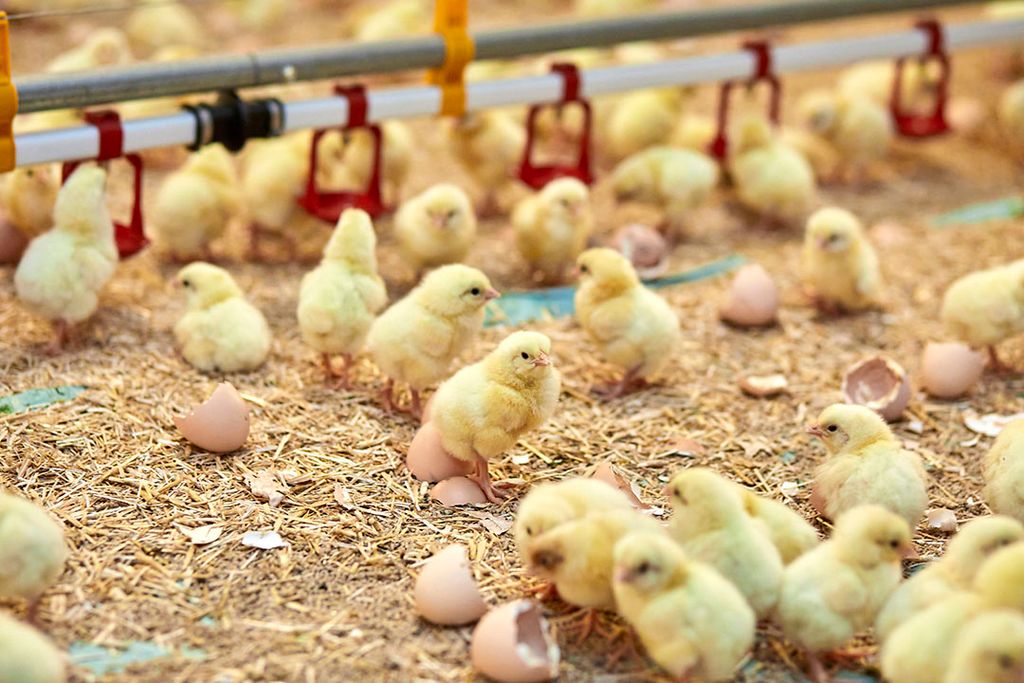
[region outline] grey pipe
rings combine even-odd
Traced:
[[[214,57],[171,63],[152,63],[71,74],[45,74],[16,79],[21,113],[93,106],[137,99],[142,99],[306,81],[438,67],[444,60],[444,43],[436,36],[363,44],[345,43],[306,48],[273,50],[242,56]],[[675,39],[868,15],[983,3],[987,0],[802,0],[777,4],[715,8],[689,12],[660,13],[487,31],[475,35],[477,60],[510,58],[584,47],[600,47],[633,41]]]

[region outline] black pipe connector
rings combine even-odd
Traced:
[[[239,152],[249,139],[276,137],[281,135],[284,129],[284,104],[276,98],[252,100],[243,100],[233,91],[223,91],[214,104],[185,105],[184,109],[192,113],[196,120],[196,140],[188,149],[195,151],[208,144],[221,143],[228,151]]]

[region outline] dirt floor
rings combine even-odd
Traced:
[[[88,643],[120,651],[155,642],[170,654],[105,676],[109,681],[472,681],[468,650],[471,628],[435,628],[416,618],[410,597],[418,564],[453,541],[467,544],[487,598],[494,604],[522,596],[537,583],[519,566],[509,530],[517,499],[495,508],[446,509],[432,502],[402,464],[416,423],[384,414],[374,396],[382,381],[369,359],[360,361],[351,393],[326,389],[316,356],[300,341],[294,314],[299,280],[310,264],[242,262],[229,255],[227,265],[275,330],[274,352],[262,371],[227,378],[253,401],[253,430],[246,448],[223,458],[192,450],[174,428],[171,417],[206,397],[220,379],[196,372],[175,353],[171,330],[184,305],[167,284],[177,267],[147,252],[122,264],[93,319],[57,358],[43,354],[50,327],[18,306],[9,267],[0,270],[0,396],[35,387],[81,384],[89,389],[75,400],[0,419],[0,483],[45,504],[66,526],[72,551],[66,572],[44,601],[43,624],[62,648]],[[1022,175],[992,125],[976,137],[900,143],[878,179],[863,187],[824,187],[820,202],[850,207],[870,225],[886,219],[900,226],[875,233],[887,283],[885,311],[822,321],[803,301],[798,288],[799,231],[769,233],[752,230],[724,192],[701,214],[695,231],[672,255],[672,272],[735,253],[762,264],[777,278],[785,294],[780,326],[760,332],[736,331],[717,322],[716,311],[727,277],[665,290],[682,319],[685,341],[661,382],[648,391],[605,404],[590,397],[590,388],[614,375],[571,320],[530,325],[551,336],[565,387],[557,415],[492,466],[495,476],[535,482],[583,473],[607,459],[633,478],[647,502],[663,506],[660,487],[678,468],[706,464],[769,495],[787,499],[810,519],[808,479],[824,452],[802,432],[806,421],[837,398],[843,369],[865,356],[884,353],[915,374],[924,342],[943,337],[936,313],[945,286],[968,271],[1024,256],[1024,232],[1016,219],[938,229],[928,225],[933,216],[969,203],[1017,194]],[[916,393],[908,415],[922,433],[901,422],[895,429],[923,457],[932,478],[931,505],[952,508],[961,521],[984,513],[979,463],[991,440],[977,437],[963,426],[964,412],[1015,414],[1022,409],[1022,381],[990,376],[970,400],[941,404]],[[579,614],[557,602],[545,606],[563,637],[563,681],[660,681],[653,665],[635,657],[607,666],[607,646],[598,636],[578,647],[564,634]],[[36,67],[85,31],[64,21],[17,23],[13,30],[15,68]],[[523,265],[510,257],[507,220],[488,220],[471,258],[505,290],[527,287]],[[802,659],[768,626],[738,680],[798,681]],[[404,194],[409,195],[444,177],[469,182],[447,153],[437,121],[416,122],[424,146]],[[957,58],[955,91],[991,106],[1004,84],[993,66],[1006,53],[995,50]],[[270,45],[333,37],[342,12],[326,3],[261,41]],[[791,394],[774,400],[746,399],[737,386],[740,376],[780,372],[789,377]],[[910,18],[888,18],[785,32],[785,41],[905,26]],[[381,263],[393,297],[410,286],[410,274],[393,251],[387,219],[381,222]],[[288,473],[287,495],[276,508],[252,495],[246,478],[263,470]],[[615,207],[605,181],[594,189],[602,235],[645,212],[635,207]],[[245,531],[278,530],[289,547],[260,551],[240,544]],[[515,23],[512,10],[495,0],[479,9],[484,24]],[[915,542],[924,559],[940,556],[946,540],[921,528]],[[224,530],[215,542],[198,547],[181,531],[208,524]],[[786,81],[788,96],[832,77],[821,72]],[[507,328],[486,330],[473,359],[508,333]],[[735,45],[736,35],[699,43],[702,52]],[[223,253],[238,254],[244,238],[240,225]],[[869,656],[847,668],[865,675],[874,671]],[[529,16],[546,14],[540,1],[529,3]],[[74,680],[90,680],[88,669],[76,666]],[[712,107],[712,88],[706,88],[700,106]]]

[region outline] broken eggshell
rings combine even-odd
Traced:
[[[0,215],[0,264],[16,264],[20,259],[29,241],[25,237],[14,225]]]
[[[429,482],[436,482],[458,476],[469,474],[472,470],[472,464],[457,459],[446,452],[443,446],[440,433],[432,422],[427,422],[420,427],[410,444],[406,462],[407,467],[417,479]]]
[[[184,417],[174,416],[173,421],[183,436],[192,444],[204,450],[214,453],[227,453],[239,449],[246,441],[250,428],[250,408],[232,385],[226,382],[219,384],[208,400],[195,408]]]
[[[444,548],[425,562],[416,581],[414,589],[414,600],[417,610],[422,617],[434,624],[456,626],[475,622],[487,612],[487,606],[482,597],[470,567],[465,545],[454,544]]]
[[[471,656],[473,665],[478,671],[500,683],[532,683],[550,680],[558,675],[560,651],[538,606],[534,601],[525,599],[511,602],[491,610],[478,623],[472,635]]]
[[[907,373],[900,365],[889,359],[882,357],[872,357],[859,362],[846,371],[841,390],[846,402],[865,406],[879,413],[885,420],[892,422],[900,419],[911,398],[911,387]]]
[[[757,264],[750,264],[740,268],[733,280],[725,300],[719,310],[719,315],[722,320],[733,325],[748,327],[772,325],[776,322],[779,304],[779,293],[777,285],[764,268]]]
[[[602,462],[596,467],[591,475],[591,478],[608,484],[622,492],[634,507],[641,510],[647,509],[650,507],[642,501],[632,483],[620,476],[608,462]]]
[[[770,398],[787,392],[788,388],[788,381],[784,375],[778,374],[763,376],[749,376],[742,378],[739,384],[742,391],[748,395],[757,398]]]
[[[936,343],[930,342],[926,346],[922,356],[921,369],[921,378],[923,387],[930,396],[941,399],[954,399],[962,397],[972,389],[982,376],[985,366],[985,356],[960,343]]]
[[[957,530],[957,521],[954,511],[944,508],[936,508],[928,511],[925,518],[927,528],[931,530],[938,531],[947,534],[954,534]]]
[[[613,238],[613,247],[629,260],[642,278],[649,279],[663,274],[667,266],[667,258],[668,246],[666,240],[657,230],[642,224],[631,224],[618,229]]]
[[[459,476],[443,480],[431,488],[429,496],[443,505],[449,507],[471,504],[477,504],[489,502],[480,487],[474,482],[468,478]]]

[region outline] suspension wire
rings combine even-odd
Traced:
[[[98,5],[69,9],[38,10],[22,12],[8,15],[8,21],[13,22],[33,19],[70,17],[110,13],[125,13],[144,8],[157,8],[176,4],[188,6],[210,5],[216,3],[238,2],[242,0],[142,0],[135,2],[127,2]]]

